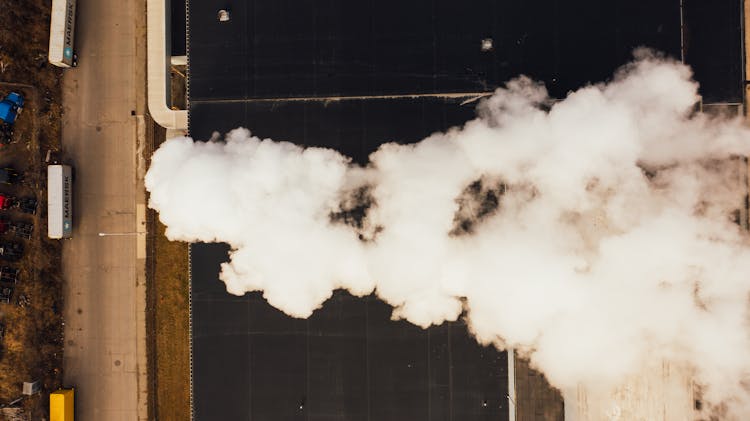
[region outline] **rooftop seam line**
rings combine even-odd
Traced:
[[[349,101],[354,100],[389,99],[439,98],[444,98],[459,99],[463,98],[478,99],[493,95],[495,91],[483,91],[479,92],[458,92],[436,93],[421,93],[382,95],[339,96],[311,97],[295,97],[261,98],[235,99],[230,98],[224,99],[195,99],[190,102],[201,103],[241,103],[264,102],[312,102],[316,101],[323,102]]]

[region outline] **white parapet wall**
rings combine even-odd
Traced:
[[[169,74],[170,54],[167,50],[166,33],[167,29],[166,8],[166,0],[147,0],[147,42],[148,46],[147,57],[147,84],[148,108],[153,119],[160,125],[168,129],[182,131],[188,129],[188,112],[184,110],[172,110],[167,106],[170,93]]]
[[[664,361],[650,369],[646,369],[638,375],[632,376],[613,391],[582,387],[572,390],[564,391],[566,421],[695,421],[699,415],[695,410],[695,393],[690,369]]]

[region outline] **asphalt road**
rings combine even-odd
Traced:
[[[78,3],[76,45],[79,57],[79,68],[65,70],[63,85],[63,158],[75,165],[74,198],[74,238],[64,242],[63,255],[65,339],[64,362],[64,385],[76,387],[76,419],[83,420],[131,421],[146,418],[145,391],[138,386],[145,387],[145,327],[137,328],[142,322],[143,277],[144,235],[135,233],[143,230],[141,222],[143,218],[142,193],[137,186],[138,128],[142,126],[144,76],[142,68],[144,8],[141,0],[97,0]],[[99,237],[99,232],[123,234]]]

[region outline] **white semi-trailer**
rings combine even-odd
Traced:
[[[48,165],[48,237],[54,239],[72,238],[72,215],[72,168],[67,165]]]
[[[76,10],[76,0],[52,0],[50,28],[50,33],[48,59],[51,64],[65,68],[77,66],[77,57],[74,47],[75,20]]]

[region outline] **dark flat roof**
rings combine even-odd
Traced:
[[[391,308],[373,297],[359,299],[340,291],[308,320],[291,319],[269,306],[258,293],[237,297],[229,295],[217,277],[220,262],[227,259],[227,246],[212,244],[192,244],[193,389],[196,420],[229,419],[409,420],[505,420],[508,416],[506,355],[492,348],[480,346],[470,337],[463,323],[450,323],[424,330],[404,322],[390,321]],[[472,107],[461,107],[454,101],[424,99],[418,100],[349,101],[332,103],[256,103],[233,115],[234,107],[196,107],[202,118],[194,130],[207,134],[213,129],[226,130],[241,122],[256,121],[250,126],[265,136],[336,148],[362,162],[385,139],[409,139],[415,141],[435,130],[459,124],[474,115]]]
[[[360,300],[340,291],[307,320],[289,318],[271,307],[256,293],[238,297],[227,294],[222,283],[216,279],[219,262],[225,259],[227,247],[217,244],[193,244],[192,248],[193,374],[195,420],[404,420],[507,420],[507,356],[493,349],[479,346],[459,323],[450,323],[424,330],[405,322],[390,322],[390,307],[371,296]]]
[[[586,83],[609,78],[614,69],[628,60],[634,47],[646,45],[680,57],[680,1],[610,0],[528,1],[469,0],[460,2],[437,0],[384,0],[376,2],[343,0],[311,1],[290,1],[234,0],[222,2],[220,8],[229,8],[232,19],[222,24],[215,17],[220,6],[215,2],[192,0],[190,4],[191,101],[226,99],[451,92],[489,90],[509,79],[523,73],[546,82],[554,94],[559,96]],[[481,39],[493,39],[493,51],[481,52]]]
[[[692,66],[695,79],[701,84],[700,91],[706,103],[726,102],[733,103],[742,103],[744,96],[744,69],[742,37],[743,2],[739,0],[708,1],[700,0],[684,0],[685,13],[684,17],[685,27],[684,35],[685,61]]]
[[[462,1],[428,0],[363,2],[347,0],[301,1],[228,0],[219,4],[209,0],[193,0],[189,2],[190,62],[190,102],[271,98],[490,91],[511,78],[523,73],[545,83],[553,96],[559,97],[585,84],[609,79],[616,68],[629,60],[634,47],[647,46],[679,59],[683,43],[686,61],[693,66],[707,101],[741,102],[743,94],[741,0],[708,1],[684,0],[682,20],[679,0],[578,0],[514,1],[472,0]],[[219,7],[230,10],[231,21],[222,23],[216,18]],[[493,50],[481,52],[481,39],[493,39]]]
[[[356,100],[325,103],[287,101],[252,103],[201,103],[191,104],[191,135],[199,139],[208,139],[214,130],[222,133],[240,126],[250,128],[254,134],[263,138],[269,137],[278,140],[292,141],[302,145],[328,147],[339,151],[361,163],[366,163],[368,155],[381,144],[389,141],[415,142],[435,132],[459,125],[475,117],[475,103],[461,106],[461,99],[422,98],[418,99],[403,98],[387,100]]]
[[[587,83],[608,79],[617,67],[627,62],[634,46],[650,46],[677,58],[681,56],[680,1],[621,0],[469,1],[426,0],[373,2],[337,0],[293,1],[231,0],[188,0],[190,134],[199,139],[240,126],[248,127],[258,136],[334,148],[363,164],[378,145],[388,141],[415,142],[435,131],[461,124],[474,116],[473,105],[460,105],[462,99],[432,98],[364,99],[328,102],[283,100],[263,102],[257,99],[490,91],[521,72],[543,81],[555,97]],[[219,263],[227,259],[225,245],[192,244],[193,400],[196,420],[230,419],[235,420],[289,419],[324,420],[507,420],[507,364],[505,354],[475,344],[460,322],[422,330],[402,322],[390,322],[390,308],[371,297],[358,299],[339,292],[308,320],[290,319],[271,307],[256,293],[238,297],[227,294],[218,278]],[[709,2],[685,0],[687,32],[685,52],[708,101],[741,102],[743,77],[740,44],[740,0]],[[219,24],[215,16],[219,8],[230,9],[231,21]],[[479,42],[492,38],[494,50],[482,53]]]
[[[169,6],[170,14],[170,25],[167,27],[170,28],[170,35],[171,55],[178,56],[186,55],[186,0],[165,0]]]

